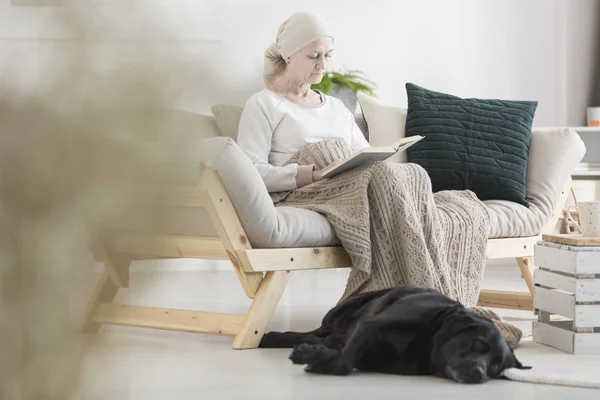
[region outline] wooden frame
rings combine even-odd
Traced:
[[[207,167],[199,185],[187,188],[178,187],[166,196],[161,196],[169,206],[206,208],[219,237],[207,237],[149,234],[125,232],[113,232],[109,235],[95,235],[90,245],[97,260],[104,262],[104,270],[90,299],[86,309],[81,328],[81,332],[95,332],[104,324],[108,324],[234,336],[233,347],[237,349],[256,348],[264,333],[288,281],[292,271],[300,270],[350,267],[350,262],[347,253],[340,247],[288,248],[282,249],[256,249],[252,248],[230,200],[215,171]],[[245,293],[253,301],[246,315],[235,315],[206,312],[120,305],[112,304],[118,289],[128,287],[128,268],[132,260],[149,258],[194,258],[230,260]],[[558,224],[571,184],[570,178],[558,202],[557,210],[540,235],[522,238],[489,239],[486,254],[488,259],[515,258],[530,291],[523,293],[483,290],[480,295],[479,306],[533,310],[533,277],[534,263],[533,258],[534,244],[541,239],[541,234],[553,232]]]

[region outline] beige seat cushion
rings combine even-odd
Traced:
[[[527,172],[527,199],[529,203],[529,208],[513,202],[494,200],[485,201],[491,218],[489,238],[518,237],[532,236],[539,233],[551,217],[566,183],[576,165],[581,162],[586,150],[583,142],[577,133],[570,129],[533,129]]]
[[[320,246],[340,243],[326,218],[319,214],[305,210],[283,207],[274,207],[260,176],[241,149],[229,138],[212,139],[216,147],[209,152],[215,157],[212,162],[227,190],[252,244],[258,247]],[[507,201],[485,201],[492,221],[488,238],[517,237],[537,235],[550,218],[566,182],[573,168],[583,157],[585,149],[582,141],[574,131],[567,129],[556,130],[535,130],[532,137],[531,160],[528,170],[528,192],[529,208]]]
[[[573,169],[582,159],[585,152],[585,146],[576,132],[568,129],[552,129],[534,128],[532,134],[527,172],[527,198],[530,208],[509,201],[491,200],[483,202],[487,205],[491,217],[490,238],[531,236],[539,233],[551,217],[562,190]],[[371,145],[386,145],[405,136],[406,109],[383,104],[361,93],[358,98],[368,126]],[[405,151],[403,156],[390,160],[398,162],[406,162]]]
[[[568,129],[533,129],[527,176],[527,198],[530,208],[512,202],[491,200],[486,202],[491,218],[489,237],[494,238],[531,236],[537,234],[550,219],[565,184],[575,166],[581,161],[586,149],[576,132]],[[285,247],[293,243],[302,243],[308,246],[334,244],[338,241],[324,216],[314,213],[296,209],[274,208],[260,177],[245,155],[233,141],[220,143],[224,155],[214,163],[236,207],[239,211],[252,242],[261,247]],[[397,107],[387,106],[365,95],[358,95],[368,127],[371,145],[386,145],[403,136],[407,110]],[[220,132],[229,132],[228,136],[235,136],[241,107],[222,105],[213,109]]]

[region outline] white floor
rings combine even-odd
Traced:
[[[103,327],[98,334],[84,335],[84,356],[77,399],[93,400],[100,399],[263,399],[408,399],[412,398],[469,399],[505,399],[510,398],[555,400],[575,398],[584,399],[600,398],[599,391],[522,383],[500,380],[476,386],[462,385],[433,377],[405,377],[358,373],[348,377],[328,377],[305,374],[301,367],[292,365],[287,358],[289,350],[231,350],[231,337],[225,337],[118,327]],[[131,304],[237,313],[244,313],[249,303],[239,286],[234,273],[228,269],[209,268],[202,271],[164,272],[149,272],[144,263],[135,263],[132,269],[131,288],[120,291],[118,300]],[[269,329],[278,330],[290,329],[297,330],[309,329],[318,325],[321,317],[336,301],[343,289],[347,270],[298,272],[294,274]],[[485,287],[513,290],[526,290],[516,266],[495,263],[487,268]],[[531,327],[532,314],[528,312],[502,312],[527,332]]]

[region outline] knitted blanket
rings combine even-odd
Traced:
[[[412,284],[434,288],[469,307],[476,305],[483,277],[489,220],[484,204],[470,191],[444,191],[433,194],[427,172],[419,165],[408,163],[394,163],[385,161],[368,164],[327,179],[284,193],[274,193],[272,196],[277,205],[294,206],[319,212],[327,217],[351,260],[351,272],[341,301],[354,294],[387,288],[402,284]],[[306,146],[296,153],[287,163],[312,164],[319,169],[337,159],[346,158],[354,152],[343,140],[327,140]]]
[[[486,258],[487,237],[490,220],[484,204],[470,191],[444,191],[433,194],[427,171],[417,164],[384,162],[368,164],[327,179],[287,192],[270,193],[276,206],[292,206],[316,211],[327,217],[351,260],[351,271],[341,301],[354,294],[382,289],[404,284],[412,284],[433,288],[471,308],[475,312],[493,320],[513,349],[523,335],[519,329],[501,321],[497,315],[475,306],[480,292]],[[339,140],[328,140],[305,146],[290,158],[287,163],[313,164],[318,170],[338,159],[349,158],[354,152],[346,142]]]

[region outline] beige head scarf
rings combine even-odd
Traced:
[[[265,82],[270,82],[272,78],[280,75],[285,70],[287,58],[312,42],[323,37],[328,36],[333,37],[329,27],[323,20],[314,14],[303,12],[299,12],[289,17],[280,25],[275,42],[270,45],[265,51],[264,66]]]

